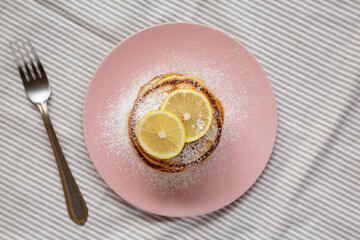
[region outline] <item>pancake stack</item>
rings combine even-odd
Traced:
[[[214,94],[201,80],[197,78],[176,73],[171,73],[158,76],[152,79],[141,87],[133,106],[128,115],[128,131],[132,146],[144,163],[153,168],[162,171],[171,173],[183,171],[192,167],[206,160],[214,151],[218,145],[220,140],[223,127],[224,117],[224,109],[219,99]],[[205,94],[211,105],[213,112],[212,122],[209,130],[204,136],[194,142],[186,143],[180,154],[170,159],[158,159],[146,153],[139,143],[136,134],[136,129],[141,119],[149,112],[160,109],[162,103],[168,94],[179,89],[191,89],[199,91]]]

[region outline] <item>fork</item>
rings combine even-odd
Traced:
[[[87,219],[87,207],[80,191],[74,179],[63,154],[50,120],[47,106],[47,102],[51,94],[51,88],[43,67],[35,50],[28,38],[26,38],[27,42],[19,39],[20,44],[16,41],[10,42],[10,46],[26,92],[28,99],[39,108],[53,151],[61,180],[67,207],[70,218],[77,224],[84,225]]]

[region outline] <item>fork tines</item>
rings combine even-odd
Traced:
[[[45,72],[43,68],[39,58],[34,48],[28,38],[26,37],[27,43],[21,39],[17,41],[10,42],[9,44],[17,66],[21,76],[23,82],[25,82],[38,79],[40,77],[45,77]],[[24,70],[25,67],[25,71]]]

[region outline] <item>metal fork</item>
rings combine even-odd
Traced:
[[[67,208],[70,218],[76,223],[81,225],[85,224],[87,217],[87,207],[80,191],[72,175],[64,156],[51,123],[47,107],[47,101],[51,94],[51,88],[43,67],[34,48],[28,38],[26,43],[22,40],[10,42],[10,46],[24,86],[27,95],[29,100],[36,105],[37,105],[42,115],[43,121],[51,144],[58,168],[66,201]]]

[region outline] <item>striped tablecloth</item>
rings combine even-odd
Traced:
[[[360,2],[352,1],[124,1],[96,1],[0,0],[0,231],[0,240],[25,239],[244,239],[360,239],[360,41],[359,36]],[[222,29],[247,47],[261,63],[273,86],[278,107],[279,126],[276,144],[269,163],[256,184],[243,196],[225,208],[207,215],[188,218],[168,218],[142,212],[123,201],[101,179],[88,156],[82,132],[82,108],[87,87],[97,66],[112,48],[126,37],[140,30],[161,23],[178,21],[200,23]],[[53,123],[72,171],[90,208],[88,222],[82,227],[75,224],[68,217],[58,173],[51,149],[39,112],[26,98],[8,46],[9,40],[30,36],[44,64],[54,92],[49,107]]]

